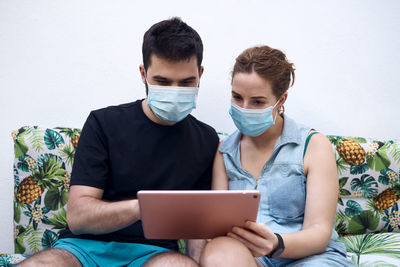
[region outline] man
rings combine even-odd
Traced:
[[[199,121],[189,114],[196,105],[197,92],[203,69],[201,65],[203,48],[201,39],[197,32],[178,18],[174,18],[156,23],[145,33],[142,47],[143,63],[140,67],[141,76],[146,88],[146,99],[122,105],[105,108],[91,112],[83,128],[76,154],[72,174],[67,213],[68,229],[54,245],[52,249],[40,252],[25,261],[20,265],[61,266],[141,266],[197,266],[194,260],[177,252],[177,240],[148,240],[144,238],[140,217],[139,205],[135,195],[140,190],[153,190],[164,189],[171,190],[210,189],[213,157],[218,146],[218,138],[214,129]]]

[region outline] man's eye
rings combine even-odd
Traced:
[[[190,87],[194,86],[192,87],[196,86],[195,81],[184,81],[180,83],[180,86],[186,87]]]
[[[233,95],[232,97],[237,100],[240,100],[241,98],[241,97],[237,95]]]
[[[156,80],[157,84],[165,86],[169,86],[167,85],[171,84],[167,81],[157,81]]]

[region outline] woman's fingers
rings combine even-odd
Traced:
[[[247,247],[250,251],[254,257],[260,257],[265,255],[264,253],[263,255],[262,249],[253,244],[245,239],[234,233],[231,232],[226,235],[237,240]]]
[[[238,227],[234,227],[232,230],[232,234],[234,234],[237,240],[241,241],[244,244],[251,250],[255,252],[255,254],[262,256],[268,254],[273,250],[274,238],[276,238],[274,234],[272,233],[273,237],[272,235],[270,239],[268,239],[256,232],[246,229]],[[268,227],[267,230],[269,230]]]
[[[258,235],[267,239],[270,239],[275,237],[275,235],[271,229],[270,229],[265,225],[250,221],[246,221],[245,226],[245,228],[252,231],[253,232],[257,233]]]

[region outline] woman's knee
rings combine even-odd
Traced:
[[[205,266],[256,266],[255,260],[251,253],[245,245],[239,241],[235,239],[228,237],[218,237],[207,243],[201,255],[200,260],[200,266]],[[247,265],[240,265],[245,263]]]

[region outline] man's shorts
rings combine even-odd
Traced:
[[[162,252],[170,252],[171,250],[157,246],[135,243],[107,242],[75,238],[64,238],[58,240],[52,247],[54,248],[67,250],[75,256],[81,263],[83,267],[108,266],[126,266],[133,267],[140,266],[146,262],[151,257]]]

